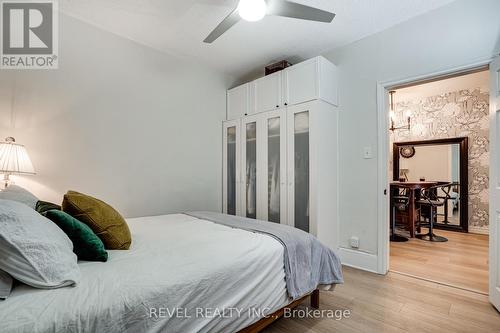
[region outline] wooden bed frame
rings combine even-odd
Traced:
[[[272,314],[239,331],[238,333],[256,333],[261,331],[270,324],[278,319],[283,316],[285,309],[292,309],[296,307],[304,301],[308,297],[310,297],[310,307],[317,309],[319,308],[319,290],[317,289],[311,293],[302,297],[302,298],[298,299],[284,307],[276,311]]]

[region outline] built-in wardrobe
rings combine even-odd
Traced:
[[[223,212],[293,226],[314,234],[327,245],[337,248],[338,188],[338,119],[337,68],[323,57],[316,57],[264,77],[229,90],[227,94],[227,119],[223,124]]]

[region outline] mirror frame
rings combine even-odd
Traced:
[[[460,225],[451,225],[435,224],[433,228],[440,229],[464,232],[468,232],[468,155],[469,157],[468,148],[468,137],[458,137],[454,138],[437,139],[416,141],[397,142],[393,142],[393,180],[398,182],[399,178],[400,152],[400,148],[406,146],[431,146],[440,145],[459,144],[460,166],[460,180],[461,188],[459,210],[460,208]]]

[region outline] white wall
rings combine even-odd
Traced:
[[[71,189],[95,195],[111,203],[126,216],[151,215],[195,209],[221,210],[221,180],[222,158],[221,123],[225,116],[225,92],[229,79],[209,69],[188,61],[158,52],[63,15],[60,22],[60,64],[58,70],[42,71],[0,71],[0,138],[15,136],[18,142],[26,145],[38,174],[15,179],[19,185],[25,185],[42,199],[61,203],[63,193]]]
[[[500,21],[497,16],[500,11],[500,0],[482,0],[478,1],[458,1],[403,23],[387,30],[326,54],[328,58],[339,66],[340,86],[340,245],[349,249],[348,240],[353,235],[360,237],[360,251],[371,255],[376,261],[377,249],[377,176],[377,158],[363,160],[363,147],[371,147],[373,152],[377,152],[377,106],[376,87],[378,82],[400,79],[426,74],[472,63],[500,52]],[[364,262],[359,265],[370,266]]]

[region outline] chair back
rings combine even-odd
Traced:
[[[391,200],[393,205],[399,210],[406,210],[409,204],[410,190],[408,187],[401,186],[397,186],[391,194]]]
[[[450,182],[445,184],[437,185],[421,190],[421,200],[428,201],[432,205],[437,205],[435,204],[441,205],[451,198],[450,194],[453,188],[457,186],[458,183],[454,183]]]

